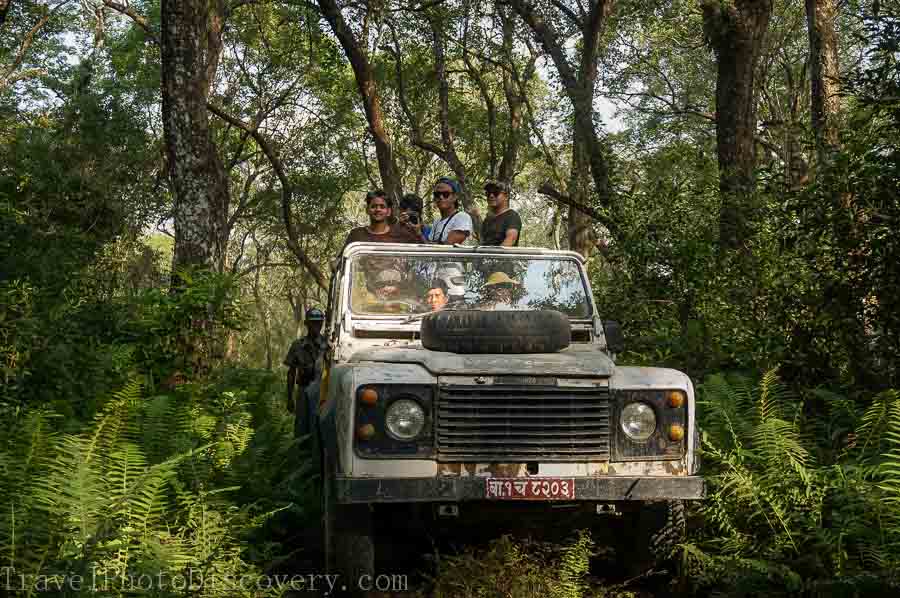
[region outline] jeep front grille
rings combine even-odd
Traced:
[[[439,461],[499,462],[522,461],[598,461],[609,460],[609,390],[605,387],[586,387],[514,385],[440,385],[436,423],[438,457]]]

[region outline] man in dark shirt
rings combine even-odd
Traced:
[[[490,181],[484,187],[489,210],[489,214],[482,223],[481,240],[481,245],[503,246],[510,247],[517,246],[522,225],[521,220],[517,212],[509,207],[509,187],[506,183]]]
[[[313,432],[312,422],[315,415],[317,392],[315,385],[321,375],[325,355],[329,349],[329,342],[321,333],[325,318],[325,314],[317,308],[311,308],[306,312],[305,321],[308,336],[295,340],[291,345],[283,363],[288,367],[287,406],[288,411],[295,412],[295,436],[302,436]],[[299,388],[299,396],[295,402],[294,395]]]
[[[420,239],[415,231],[405,224],[390,224],[392,209],[387,200],[385,192],[381,190],[377,190],[368,193],[366,197],[366,210],[371,223],[367,226],[355,228],[351,230],[345,242],[344,247],[348,244],[354,242],[419,243]]]

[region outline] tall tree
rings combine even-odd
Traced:
[[[839,90],[839,74],[837,37],[835,29],[835,21],[837,10],[835,0],[805,0],[809,43],[809,52],[811,87],[811,116],[813,132],[815,136],[819,162],[822,163],[828,150],[836,147],[838,143],[837,115],[840,109]]]
[[[707,40],[717,57],[716,97],[717,149],[722,206],[720,216],[720,242],[723,247],[733,249],[741,247],[744,240],[751,236],[755,185],[756,156],[755,152],[756,116],[755,70],[773,9],[773,0],[708,0],[703,3],[704,27]]]
[[[602,34],[616,0],[588,0],[586,11],[580,2],[571,7],[560,1],[551,2],[556,12],[552,17],[545,14],[529,0],[509,0],[509,4],[531,29],[546,54],[551,57],[574,112],[573,125],[572,163],[568,197],[576,205],[589,206],[597,202],[591,200],[596,196],[605,208],[611,204],[611,191],[609,177],[609,166],[594,124],[594,94],[599,71],[598,64]],[[592,220],[586,211],[572,206],[569,211],[569,247],[588,258],[592,250],[593,244],[591,225]],[[554,22],[579,32],[580,37],[574,65],[566,51],[566,39],[558,32]]]
[[[362,35],[357,37],[345,19],[335,0],[317,0],[322,13],[341,45],[352,67],[366,116],[375,146],[382,186],[395,203],[402,197],[402,183],[385,122],[385,117],[373,68],[368,56],[366,35],[369,20],[373,18],[375,10],[369,2],[364,2],[365,24]]]
[[[175,236],[174,266],[199,265],[219,270],[223,268],[227,247],[227,223],[229,203],[229,181],[210,131],[207,107],[207,99],[222,50],[222,37],[226,8],[222,0],[161,0],[162,113],[166,153],[174,200],[174,216]]]

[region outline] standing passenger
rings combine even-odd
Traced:
[[[433,200],[436,204],[440,212],[440,218],[433,223],[429,240],[433,243],[453,245],[463,243],[472,235],[473,229],[472,219],[467,212],[459,210],[459,201],[457,197],[459,190],[459,184],[455,180],[443,177],[436,182],[433,193]]]
[[[367,193],[366,198],[366,209],[370,222],[369,226],[356,228],[351,230],[343,246],[356,242],[418,243],[420,240],[412,229],[405,225],[388,223],[392,212],[390,205],[387,201],[385,191],[377,190]]]
[[[423,209],[423,200],[416,194],[411,193],[403,195],[399,203],[399,212],[398,223],[408,225],[416,234],[419,238],[419,242],[423,243],[427,243],[431,230],[431,226],[424,224],[422,215]]]
[[[488,182],[484,188],[487,200],[489,212],[482,225],[481,240],[482,245],[511,247],[518,246],[519,237],[522,226],[521,219],[517,212],[509,207],[509,186],[502,182]]]

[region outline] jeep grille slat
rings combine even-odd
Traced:
[[[559,418],[538,420],[532,416],[532,421],[521,422],[519,426],[521,430],[532,429],[544,429],[548,428],[559,429],[571,429],[584,430],[590,428],[605,433],[608,427],[608,418],[593,418],[588,421],[575,422],[559,421]],[[451,420],[445,417],[441,421],[440,428],[450,430],[461,428],[467,430],[473,429],[472,422]],[[500,421],[489,420],[480,422],[476,427],[480,429],[501,428],[506,429],[509,425],[505,417]],[[499,414],[496,418],[503,418]]]
[[[438,461],[477,462],[528,460],[555,461],[600,461],[609,459],[609,392],[607,387],[575,387],[540,385],[529,386],[496,384],[491,386],[445,385],[439,386],[436,425]]]

